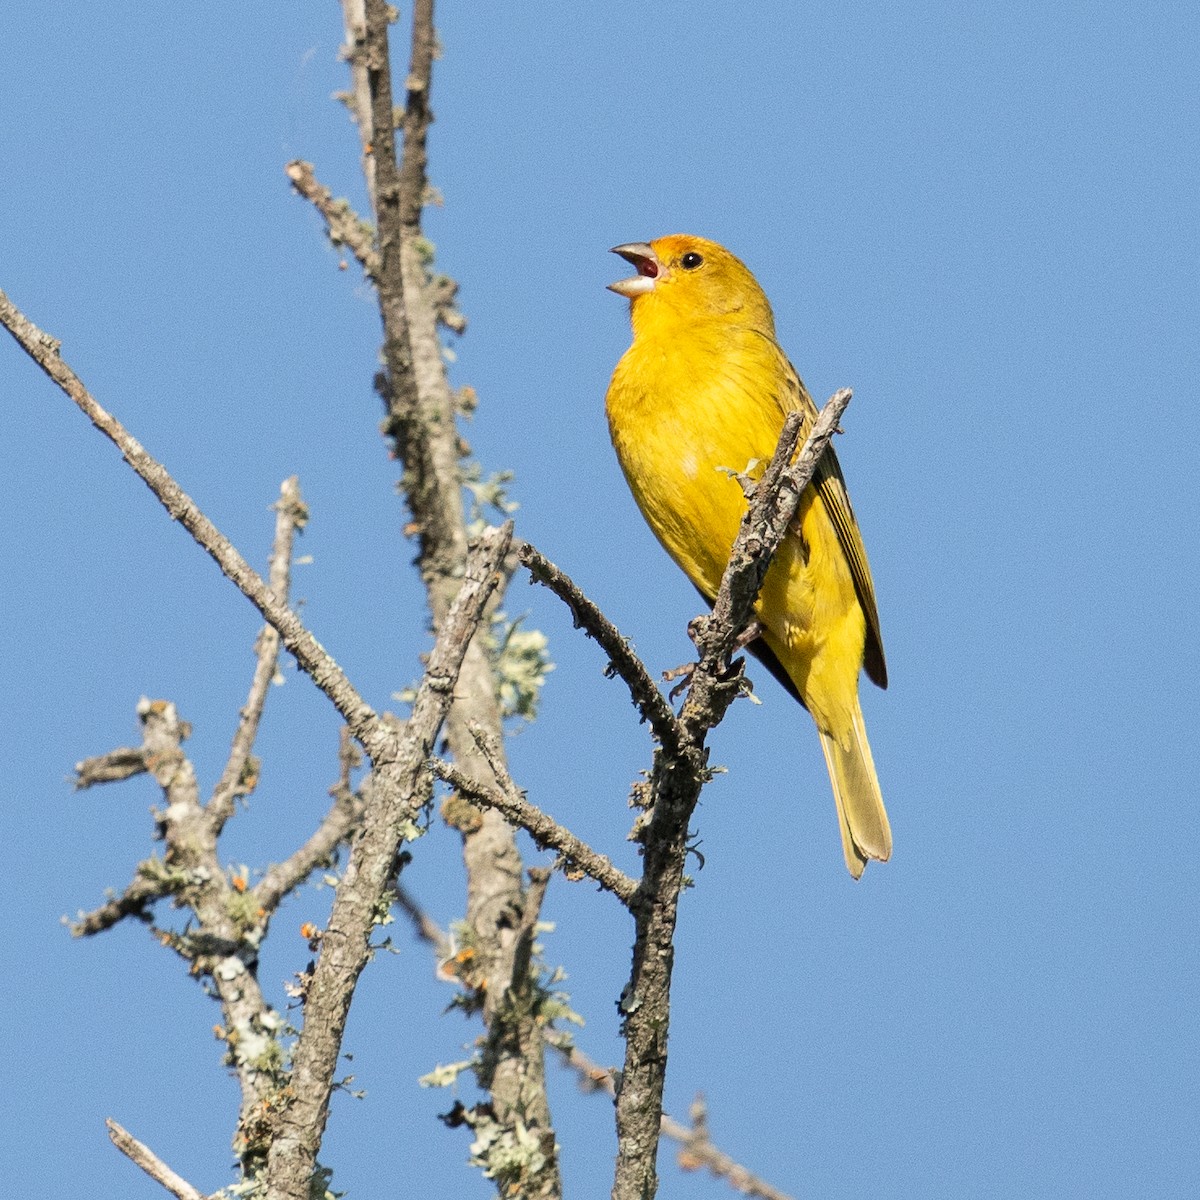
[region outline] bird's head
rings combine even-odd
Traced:
[[[612,249],[637,269],[637,275],[608,285],[611,290],[630,299],[635,336],[641,329],[720,320],[756,329],[773,337],[774,321],[768,300],[749,269],[738,258],[717,243],[694,235],[674,234],[646,243],[628,243]]]

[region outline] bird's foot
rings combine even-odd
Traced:
[[[664,681],[681,680],[669,691],[669,699],[672,703],[685,691],[690,684],[693,675],[698,664],[693,662],[684,664],[663,672],[662,677]]]
[[[665,682],[680,680],[669,692],[669,701],[674,702],[689,686],[698,664],[693,661],[663,672],[662,677]],[[763,628],[760,622],[752,620],[738,637],[730,651],[731,658],[763,635]],[[695,641],[700,633],[700,622],[710,619],[706,616],[694,618],[689,624],[689,634]]]
[[[735,641],[730,653],[730,657],[742,650],[763,635],[763,628],[760,622],[752,619]]]

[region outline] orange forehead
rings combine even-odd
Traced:
[[[654,240],[651,245],[660,261],[665,263],[677,258],[688,252],[712,253],[720,249],[715,243],[699,236],[684,234],[671,234]]]

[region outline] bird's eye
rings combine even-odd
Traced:
[[[686,270],[693,270],[701,266],[704,260],[700,254],[695,252],[688,252],[681,258],[680,263],[681,267]]]

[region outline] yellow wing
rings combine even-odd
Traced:
[[[887,688],[887,671],[874,588],[863,542],[850,502],[844,478],[834,450],[831,445],[819,463],[812,481],[836,530],[839,543],[845,555],[866,621],[864,664],[868,677],[881,688]],[[803,437],[807,435],[819,411],[793,366],[784,358],[786,365],[786,393],[780,399],[784,411],[798,411],[804,415]]]

